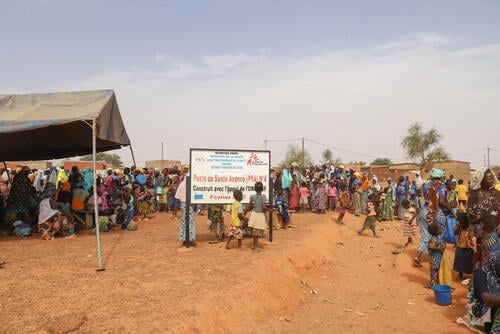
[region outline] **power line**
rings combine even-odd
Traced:
[[[264,141],[269,142],[280,142],[295,141],[303,139],[301,138],[295,138],[291,139],[285,139],[277,140],[267,139]]]
[[[304,138],[307,140],[313,143],[329,148],[340,151],[346,153],[352,154],[360,156],[363,156],[371,158],[380,158],[377,156],[356,152],[351,151],[336,147],[318,142],[314,140],[308,138]],[[405,161],[405,159],[399,159],[389,158],[390,160],[394,160]]]
[[[481,149],[479,150],[467,153],[461,154],[455,154],[452,156],[458,157],[462,156],[466,156],[471,155],[477,153],[484,152],[484,149]]]

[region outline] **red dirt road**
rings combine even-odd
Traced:
[[[35,236],[26,239],[0,237],[0,258],[9,262],[0,271],[0,333],[301,333],[468,333],[466,329],[453,323],[464,311],[466,288],[456,283],[452,306],[446,307],[436,305],[432,291],[422,287],[428,283],[428,263],[422,268],[412,268],[411,260],[417,250],[415,245],[397,256],[390,253],[404,241],[401,222],[378,223],[381,239],[373,239],[366,230],[364,236],[358,236],[356,232],[363,220],[346,215],[346,225],[341,227],[334,223],[336,214],[317,215],[310,213],[293,215],[293,223],[297,228],[287,231],[275,231],[275,242],[262,241],[263,253],[251,253],[249,238],[243,241],[243,249],[224,250],[223,244],[207,244],[211,238],[206,227],[206,217],[197,216],[197,246],[186,251],[177,240],[178,223],[169,215],[160,212],[151,220],[139,222],[139,231],[121,231],[117,226],[109,233],[101,233],[105,272],[96,272],[97,264],[94,234],[86,232],[73,239],[58,238],[52,241],[41,241]]]

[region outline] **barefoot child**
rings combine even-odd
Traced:
[[[413,244],[413,239],[417,234],[416,227],[414,223],[415,222],[416,214],[416,210],[414,206],[410,205],[410,201],[408,200],[403,200],[403,206],[407,211],[409,215],[409,219],[406,222],[404,227],[404,231],[403,235],[408,238],[407,242],[404,246],[403,248],[405,248],[409,245]]]
[[[375,208],[374,202],[375,198],[375,194],[371,194],[368,198],[368,202],[366,207],[367,215],[362,228],[358,233],[360,236],[364,230],[368,229],[372,230],[373,236],[373,237],[377,238],[381,237],[376,234],[375,227],[377,214]]]
[[[410,206],[410,204],[409,200],[404,199],[402,203],[403,207],[407,210],[408,210],[408,217],[405,223],[403,235],[408,238],[407,242],[403,247],[399,248],[392,252],[394,254],[398,254],[402,253],[407,246],[413,243],[413,237],[417,235],[416,228],[417,227],[413,224],[417,216],[416,213],[416,209],[412,206]],[[405,217],[406,219],[406,214]]]
[[[226,249],[230,249],[230,243],[233,238],[238,240],[238,248],[241,248],[242,244],[243,232],[241,226],[243,221],[245,224],[248,220],[244,217],[243,208],[241,202],[243,196],[241,190],[236,190],[232,193],[235,200],[231,206],[231,224],[228,233],[228,239],[226,245]]]
[[[468,217],[465,212],[458,213],[457,219],[458,223],[455,227],[454,233],[457,237],[456,238],[456,247],[454,260],[453,269],[458,272],[458,280],[463,280],[463,274],[472,274],[473,249],[469,247],[468,237],[468,233],[467,231],[469,227]]]
[[[331,181],[329,182],[328,193],[328,208],[330,211],[334,211],[336,206],[337,189],[333,181]]]
[[[253,239],[253,244],[252,248],[255,252],[259,252],[262,250],[258,246],[258,239],[263,237],[265,231],[267,227],[267,222],[265,214],[265,205],[268,201],[265,195],[262,195],[263,187],[262,182],[256,182],[254,187],[256,194],[250,196],[249,210],[252,210],[248,225],[252,233]]]
[[[308,203],[308,191],[306,182],[303,181],[299,190],[300,196],[300,202],[301,212],[303,215],[306,209],[307,209]]]
[[[339,213],[339,215],[337,219],[337,224],[342,225],[344,225],[343,219],[345,214],[345,208],[347,204],[347,200],[346,185],[342,184],[339,194],[339,199],[338,203],[337,210]]]
[[[290,218],[287,208],[287,201],[283,193],[283,189],[278,191],[278,196],[276,200],[276,205],[278,212],[278,213],[282,220],[283,224],[283,229],[287,230],[289,226]]]
[[[212,233],[213,231],[215,235],[215,239],[208,242],[212,244],[222,242],[224,239],[224,233],[225,229],[224,227],[223,204],[212,204],[208,206],[208,218],[211,222],[209,228]]]
[[[428,231],[431,236],[428,247],[429,251],[430,277],[430,286],[439,285],[439,270],[441,263],[443,252],[446,247],[443,237],[443,231],[438,223],[433,223],[428,227]]]

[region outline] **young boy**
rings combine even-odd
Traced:
[[[287,201],[283,193],[283,190],[278,190],[278,196],[276,200],[276,208],[277,206],[278,213],[281,217],[283,224],[283,229],[287,230],[289,226],[290,218],[289,214],[287,210]]]
[[[407,246],[412,244],[413,242],[413,237],[417,235],[416,228],[415,224],[413,224],[416,218],[416,211],[414,206],[410,205],[410,201],[405,199],[402,203],[403,207],[407,210],[409,215],[405,223],[403,235],[408,238],[406,243],[403,247],[399,248],[392,252],[394,254],[398,254],[402,253]]]
[[[243,233],[241,226],[243,221],[245,224],[249,220],[245,218],[243,212],[243,207],[241,203],[243,196],[242,192],[239,190],[235,190],[233,193],[234,201],[231,207],[231,224],[228,233],[228,239],[226,243],[226,249],[230,249],[230,243],[233,238],[238,239],[238,248],[241,248],[242,245]]]
[[[376,218],[377,215],[374,203],[376,196],[375,194],[371,194],[368,198],[368,202],[366,207],[367,215],[362,228],[358,233],[360,236],[364,230],[368,229],[372,230],[373,236],[373,237],[377,238],[381,237],[377,235],[375,230]]]
[[[407,242],[404,246],[403,248],[405,248],[409,245],[413,244],[413,239],[417,234],[416,227],[414,223],[416,216],[416,210],[414,205],[410,205],[410,201],[406,200],[403,200],[402,204],[405,209],[408,210],[409,217],[405,224],[404,228],[404,232],[403,235],[408,238]]]
[[[361,191],[359,185],[353,185],[354,201],[354,211],[353,215],[357,217],[359,217],[361,210]]]
[[[447,248],[443,238],[443,231],[440,225],[436,223],[432,223],[428,228],[428,231],[431,236],[428,247],[429,251],[430,277],[430,286],[439,285],[439,270],[444,249]]]
[[[216,238],[208,243],[212,244],[222,242],[224,239],[224,225],[223,206],[220,204],[213,204],[208,206],[208,218],[211,222],[209,228],[212,233],[213,231]]]
[[[301,212],[303,215],[308,205],[308,195],[309,191],[308,191],[306,182],[303,181],[299,190],[300,196],[300,202]]]
[[[345,214],[345,208],[347,204],[347,198],[346,185],[342,184],[340,189],[341,189],[339,193],[339,200],[337,208],[339,215],[337,219],[337,224],[342,225],[344,225],[343,219]]]

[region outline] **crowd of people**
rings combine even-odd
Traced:
[[[69,238],[75,237],[77,232],[89,227],[98,228],[105,233],[115,226],[121,226],[122,229],[133,230],[137,228],[136,219],[149,219],[151,212],[170,210],[177,220],[178,210],[182,207],[181,196],[178,190],[187,171],[187,165],[182,172],[176,167],[160,171],[132,167],[119,170],[108,169],[102,173],[98,173],[96,180],[96,198],[94,198],[94,178],[90,167],[80,171],[76,165],[69,171],[62,168],[34,169],[25,166],[12,170],[0,169],[0,227],[4,234],[11,234],[19,236],[29,236],[34,233],[40,233],[41,239],[50,240],[59,235]],[[93,221],[93,213],[97,210],[99,214],[99,221]]]
[[[432,169],[428,174],[428,179],[424,181],[419,172],[415,172],[414,180],[402,175],[395,182],[389,177],[382,185],[377,176],[346,169],[342,165],[337,167],[322,165],[314,166],[301,172],[293,164],[289,170],[285,169],[276,172],[273,189],[278,203],[281,194],[285,194],[285,203],[296,212],[304,212],[307,208],[316,213],[323,214],[329,211],[335,212],[337,224],[344,225],[345,214],[349,212],[354,216],[367,215],[358,233],[360,236],[366,229],[371,230],[374,237],[380,237],[376,232],[376,222],[398,220],[404,221],[403,235],[407,242],[392,252],[398,254],[412,244],[420,231],[420,239],[416,255],[413,260],[414,267],[422,267],[421,260],[424,254],[428,254],[430,267],[428,288],[438,285],[452,285],[452,272],[456,271],[456,279],[470,285],[469,301],[466,307],[467,314],[457,321],[479,332],[500,333],[500,294],[500,184],[492,169],[485,167],[475,171],[467,187],[462,179],[456,180],[453,175],[446,176],[444,170]],[[447,253],[446,243],[453,245],[455,252],[453,264]]]
[[[333,213],[337,224],[345,226],[345,215],[366,216],[358,234],[370,229],[374,237],[379,237],[375,228],[379,221],[403,220],[405,243],[392,253],[399,254],[415,241],[419,230],[420,238],[414,262],[415,267],[421,267],[421,257],[428,253],[430,266],[429,287],[440,284],[451,284],[452,270],[456,271],[459,281],[469,275],[471,290],[466,316],[458,320],[470,327],[494,333],[500,332],[500,312],[495,312],[500,305],[500,186],[494,172],[486,167],[475,171],[468,185],[439,169],[432,169],[425,181],[417,171],[413,180],[401,174],[395,183],[391,178],[379,182],[377,176],[338,166],[317,165],[300,171],[298,164],[294,163],[287,169],[273,170],[270,177],[271,199],[267,198],[263,183],[257,182],[254,186],[255,194],[251,195],[249,204],[242,205],[243,194],[238,190],[233,192],[234,202],[230,205],[186,206],[186,178],[190,167],[155,170],[133,167],[99,173],[95,181],[89,167],[81,171],[75,165],[70,172],[60,168],[37,170],[24,167],[13,170],[0,169],[0,224],[4,233],[23,236],[39,233],[41,239],[50,240],[59,235],[72,238],[81,230],[89,227],[106,232],[116,226],[130,230],[138,228],[135,220],[148,218],[153,211],[168,212],[176,219],[180,218],[179,240],[194,247],[196,237],[195,212],[202,216],[206,210],[208,226],[215,238],[210,243],[226,242],[226,248],[231,248],[232,239],[241,247],[243,238],[248,236],[253,240],[252,247],[255,252],[260,252],[259,241],[269,227],[265,212],[275,212],[278,218],[274,228],[290,229],[291,213],[302,214],[307,210],[317,214]],[[448,259],[446,243],[455,244],[455,255],[453,265]],[[99,211],[99,221],[87,223],[88,214]],[[229,211],[230,223],[226,230],[223,211]],[[93,195],[94,181],[96,185],[97,197]],[[189,236],[186,236],[186,224],[189,224]]]

